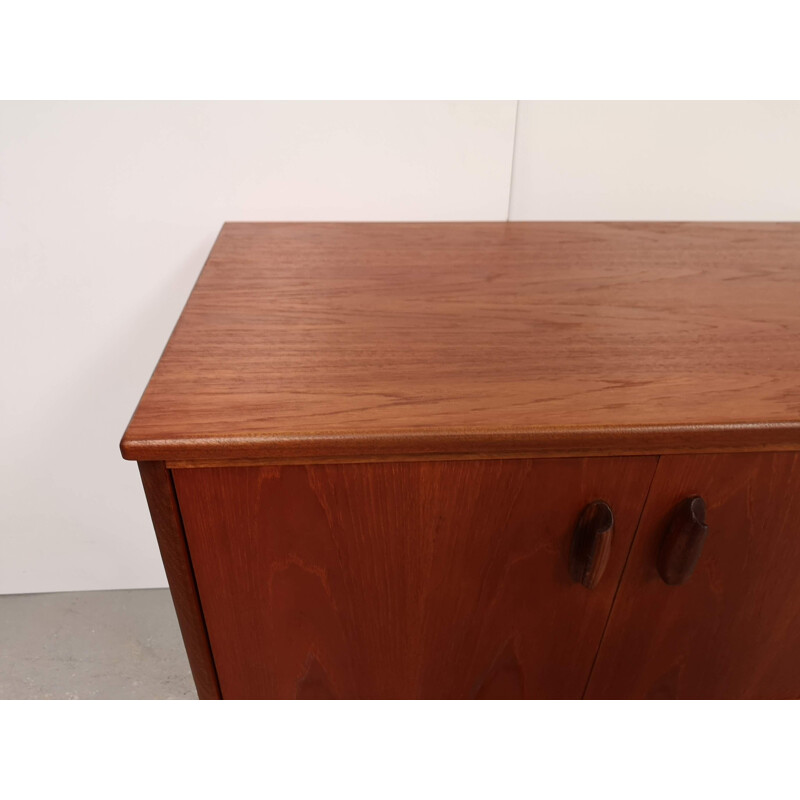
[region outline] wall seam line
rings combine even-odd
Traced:
[[[520,101],[517,99],[515,108],[514,127],[512,142],[512,148],[510,168],[507,213],[506,222],[510,221],[510,217],[512,200],[512,194],[514,178],[515,161],[517,141],[517,136],[519,113]]]

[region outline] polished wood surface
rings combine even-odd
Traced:
[[[162,462],[139,462],[139,469],[175,609],[199,699],[220,699],[220,691],[204,619],[177,501],[171,474]]]
[[[800,447],[800,224],[629,223],[239,224],[225,225],[123,440],[124,457],[185,464],[426,458],[787,450]]]
[[[800,453],[763,454],[662,456],[586,695],[591,698],[800,698],[800,476]],[[657,572],[657,559],[662,538],[677,504],[691,495],[701,495],[707,503],[708,536],[694,572],[682,586],[667,586]]]
[[[224,698],[577,698],[582,696],[657,460],[653,457],[386,463],[174,470],[174,478]],[[569,578],[569,551],[574,527],[585,506],[600,496],[615,509],[614,542],[603,577],[591,592]]]

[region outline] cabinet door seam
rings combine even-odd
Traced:
[[[581,699],[585,699],[603,644],[608,627],[613,614],[617,598],[623,582],[628,564],[639,530],[645,509],[648,503],[660,462],[661,456],[659,455],[654,466],[650,481],[647,488],[634,531],[617,585],[614,594],[593,661],[592,662]]]

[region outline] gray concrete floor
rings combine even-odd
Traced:
[[[0,596],[0,699],[197,699],[169,591],[165,589],[148,590],[80,592],[49,594]]]

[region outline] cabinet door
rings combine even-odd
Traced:
[[[583,694],[657,459],[653,457],[353,464],[261,467],[176,469],[174,478],[223,698],[578,698]],[[572,531],[584,506],[597,498],[607,501],[616,516],[612,553],[599,584],[591,590],[570,581],[568,563]]]
[[[672,456],[661,458],[586,696],[596,698],[786,698],[800,697],[800,456],[792,453]],[[707,505],[708,534],[694,572],[684,585],[665,585],[656,568],[661,541],[675,506],[691,495],[702,495]]]

